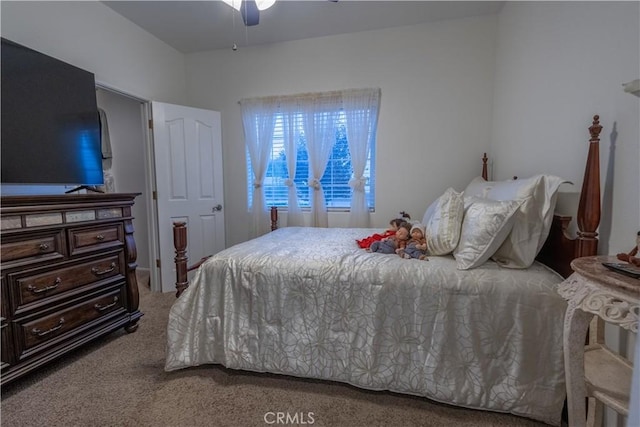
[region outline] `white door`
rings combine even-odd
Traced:
[[[160,278],[163,292],[174,292],[176,279],[174,259],[175,255],[172,226],[174,222],[187,222],[188,240],[187,254],[190,265],[204,257],[220,251],[225,248],[221,129],[219,112],[163,103],[152,102],[153,132],[157,206],[158,240],[160,260]]]

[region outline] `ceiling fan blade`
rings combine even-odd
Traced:
[[[243,0],[240,9],[241,15],[246,26],[251,26],[258,25],[259,21],[259,10],[256,4],[255,0]]]

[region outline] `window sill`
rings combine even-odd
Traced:
[[[351,212],[349,208],[332,208],[330,207],[326,210],[330,213],[349,213]],[[276,206],[278,212],[288,213],[288,207],[278,206]],[[312,209],[308,208],[301,208],[302,213],[310,213]],[[375,208],[369,208],[369,213],[375,213]]]

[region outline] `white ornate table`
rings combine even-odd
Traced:
[[[569,426],[576,427],[599,425],[602,419],[602,404],[606,405],[620,413],[628,416],[630,387],[633,367],[631,362],[608,349],[604,344],[602,332],[592,334],[589,344],[585,346],[586,334],[591,320],[596,316],[607,322],[637,333],[640,313],[640,280],[611,271],[603,266],[602,262],[619,262],[613,257],[592,256],[575,259],[570,266],[575,272],[559,286],[558,291],[568,302],[564,325],[564,353]],[[585,397],[589,397],[589,411],[586,416]]]

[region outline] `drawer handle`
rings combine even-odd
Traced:
[[[63,325],[65,321],[64,322],[64,318],[60,318],[57,325],[45,331],[41,331],[40,329],[36,328],[32,329],[32,334],[41,337],[45,336],[60,329]]]
[[[45,251],[45,250],[49,249],[49,245],[45,243],[41,243],[39,246],[39,250],[41,251]]]
[[[95,303],[94,308],[100,312],[104,311],[116,305],[118,301],[119,300],[117,296],[115,296],[112,303],[104,305],[96,304]]]
[[[110,267],[104,270],[101,270],[97,267],[93,267],[91,270],[92,273],[97,276],[103,275],[111,272],[115,270],[116,266],[116,264],[117,263],[113,262],[110,265]]]
[[[99,234],[95,236],[96,240],[101,241],[105,239],[104,235],[100,234]]]
[[[37,288],[33,285],[29,285],[26,289],[34,294],[38,294],[52,290],[57,288],[61,282],[61,278],[57,277],[55,280],[53,285],[50,285],[43,288]]]

